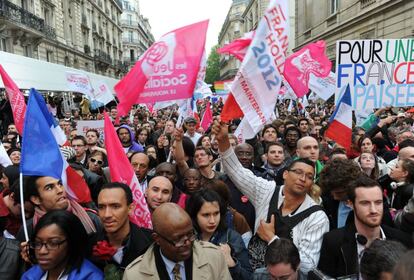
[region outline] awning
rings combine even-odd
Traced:
[[[22,56],[0,51],[0,63],[9,75],[21,90],[33,88],[43,91],[51,91],[60,92],[69,91],[66,80],[66,72],[87,74],[90,79],[91,83],[94,88],[100,81],[104,81],[114,95],[113,89],[118,80],[108,77],[85,71],[53,63],[43,61]],[[0,88],[4,88],[3,82],[0,77]]]

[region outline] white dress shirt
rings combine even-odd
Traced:
[[[270,201],[274,192],[276,185],[275,181],[269,181],[263,178],[254,175],[252,171],[243,167],[235,154],[233,148],[230,148],[226,151],[221,153],[223,167],[225,172],[240,191],[249,198],[255,209],[256,216],[254,233],[256,232],[260,224],[260,220],[266,220],[269,208]],[[306,274],[311,270],[317,267],[324,233],[329,232],[329,219],[323,211],[316,211],[295,226],[292,230],[292,236],[293,242],[299,251],[301,261],[300,270]],[[310,196],[307,194],[304,201],[295,213],[297,214],[316,204]],[[283,191],[284,186],[282,186],[279,194],[278,207],[279,209],[284,200]]]

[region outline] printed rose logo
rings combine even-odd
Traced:
[[[162,41],[154,44],[147,52],[144,59],[148,64],[152,66],[163,59],[163,58],[168,52],[168,47],[166,43]]]

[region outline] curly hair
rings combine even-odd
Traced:
[[[319,185],[322,189],[324,193],[329,192],[337,188],[341,188],[343,187],[348,188],[349,184],[354,180],[355,180],[363,174],[360,168],[357,163],[352,160],[338,159],[334,159],[326,164],[322,170],[319,177]]]

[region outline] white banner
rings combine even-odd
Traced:
[[[86,132],[90,129],[97,129],[100,135],[100,141],[102,142],[104,139],[104,120],[92,120],[90,121],[77,121],[77,128],[78,134],[86,137]]]
[[[337,41],[336,50],[336,75],[337,77],[335,101],[339,101],[349,83],[350,88],[353,110],[362,110],[372,108],[382,108],[390,106],[395,107],[403,107],[414,106],[414,38],[400,39],[347,40]]]
[[[316,76],[312,73],[310,73],[309,86],[310,89],[314,92],[321,98],[326,101],[335,93],[336,87],[336,76],[334,72],[330,72],[329,76],[322,78]]]
[[[80,73],[78,73],[66,72],[66,77],[68,88],[68,90],[85,94],[89,96],[92,93],[93,89],[89,78],[86,74]]]
[[[89,94],[87,95],[93,100],[95,100],[104,104],[105,105],[110,102],[114,99],[114,97],[111,91],[107,85],[104,81],[98,81],[97,86],[96,84],[96,89],[94,90]]]
[[[270,120],[276,103],[282,80],[282,76],[280,75],[283,71],[288,45],[289,24],[288,21],[288,1],[274,0],[271,1],[260,22],[252,42],[232,85],[231,90],[245,117],[249,122],[251,128],[256,133]]]
[[[11,159],[9,157],[4,147],[0,141],[0,165],[4,166],[2,167],[8,167],[6,166],[12,165]]]

